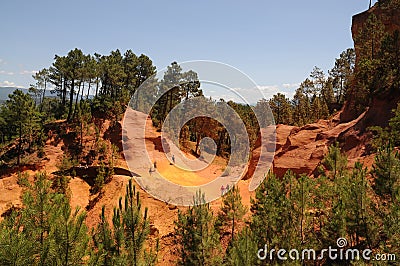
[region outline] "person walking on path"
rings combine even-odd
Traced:
[[[176,156],[172,155],[172,161],[174,165],[175,163],[175,157]]]
[[[220,189],[221,191],[221,196],[223,196],[225,191],[225,189],[223,185],[222,184]]]

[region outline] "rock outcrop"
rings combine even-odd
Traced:
[[[358,116],[357,111],[353,108],[357,93],[353,93],[352,90],[358,90],[358,80],[357,72],[359,72],[359,62],[361,62],[364,56],[361,48],[364,44],[361,37],[361,39],[356,37],[366,28],[368,19],[373,15],[383,24],[383,34],[393,35],[396,31],[400,32],[400,1],[396,0],[381,0],[370,9],[366,11],[353,16],[352,21],[352,35],[354,42],[354,46],[356,55],[355,78],[350,89],[349,96],[340,117],[341,122],[347,122],[353,120]],[[389,118],[392,116],[392,109],[396,108],[397,104],[400,99],[400,87],[388,89],[383,93],[373,95],[364,119],[355,127],[362,132],[369,126],[375,125],[386,126]],[[376,59],[380,59],[378,54],[380,45],[376,44],[375,51]],[[380,84],[375,85],[383,87],[387,84]],[[398,40],[398,47],[400,47],[400,37]],[[394,53],[398,53],[400,51],[393,51]],[[373,88],[376,90],[380,88]]]
[[[351,160],[365,155],[365,147],[364,142],[360,141],[357,136],[349,135],[352,137],[347,137],[346,133],[351,132],[353,127],[364,117],[365,112],[356,119],[347,123],[339,123],[339,113],[330,120],[320,120],[316,123],[306,125],[302,127],[289,126],[285,125],[277,125],[276,130],[276,150],[272,168],[274,173],[280,178],[290,169],[296,174],[306,174],[313,175],[321,161],[328,151],[328,147],[336,141],[343,140],[345,134],[346,136],[345,143],[357,143],[349,147],[349,156]],[[260,144],[252,151],[252,158],[245,179],[250,178],[253,174],[260,155]]]
[[[341,111],[330,120],[321,120],[316,123],[311,124],[301,127],[297,127],[282,125],[277,125],[276,130],[276,151],[272,167],[274,172],[277,176],[282,177],[289,168],[296,174],[314,174],[316,169],[327,152],[330,145],[337,141],[339,142],[343,152],[347,155],[350,165],[358,160],[363,161],[366,166],[370,166],[373,162],[373,154],[371,155],[369,142],[372,136],[367,131],[368,127],[377,125],[380,126],[387,126],[389,118],[392,116],[392,111],[397,105],[400,100],[400,88],[392,88],[384,94],[375,95],[363,114],[359,114],[352,108],[354,99],[350,97]],[[356,59],[356,65],[355,70],[357,73],[359,67],[358,65],[363,56],[360,51],[361,44],[357,37],[360,31],[364,28],[369,17],[372,13],[383,23],[385,33],[392,34],[397,31],[400,31],[400,8],[398,0],[381,0],[372,8],[353,17],[352,29],[352,33],[355,44]],[[256,146],[253,152],[248,171],[245,178],[250,178],[253,174],[259,158],[260,148]],[[356,90],[357,86],[350,89]]]

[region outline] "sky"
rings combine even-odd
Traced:
[[[351,35],[351,20],[353,15],[366,10],[369,4],[368,0],[317,0],[297,1],[293,0],[267,1],[243,1],[207,0],[203,1],[179,0],[162,1],[92,0],[72,0],[66,1],[44,0],[30,1],[15,0],[0,2],[0,87],[7,86],[29,87],[34,82],[32,74],[51,65],[55,55],[65,55],[74,48],[79,48],[85,53],[109,54],[111,50],[120,49],[122,53],[131,48],[136,54],[145,54],[151,58],[157,69],[163,69],[173,61],[182,62],[194,60],[211,60],[231,65],[248,75],[267,96],[280,92],[290,97],[301,81],[308,77],[314,66],[318,66],[326,72],[333,67],[334,61],[342,51],[353,46]],[[214,90],[209,94],[216,98],[224,95]]]

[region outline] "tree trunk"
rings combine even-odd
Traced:
[[[46,79],[44,82],[44,89],[40,105],[40,112],[42,112],[43,106],[43,104],[45,97],[47,85]]]
[[[71,117],[75,118],[77,108],[78,102],[79,97],[81,89],[81,82],[79,82],[78,86],[78,90],[77,95],[75,99],[75,104],[73,114],[73,116]]]
[[[19,131],[19,139],[18,150],[17,165],[20,166],[21,148],[22,150],[22,122],[20,122]]]
[[[75,84],[73,83],[75,82],[73,78],[72,81],[70,91],[70,97],[69,108],[67,120],[68,122],[70,121],[73,109],[73,102],[74,88]]]
[[[85,82],[83,82],[81,93],[81,99],[80,99],[82,102],[84,94]]]
[[[91,85],[91,79],[89,82],[88,89],[86,97],[86,99],[87,101],[90,93]]]
[[[100,78],[96,77],[96,84],[95,97],[97,97],[98,93],[99,83],[99,79]]]
[[[67,88],[66,79],[64,78],[62,82],[62,104],[64,108],[66,104],[66,97],[67,91],[66,93]]]

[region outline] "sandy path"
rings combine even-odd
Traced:
[[[194,172],[181,169],[170,163],[161,147],[161,142],[160,133],[156,132],[150,119],[145,114],[129,109],[125,114],[123,125],[123,142],[125,159],[131,171],[140,176],[136,180],[145,190],[156,198],[172,204],[181,205],[191,205],[193,202],[193,198],[199,190],[204,193],[207,201],[217,199],[221,194],[220,188],[228,184],[231,186],[239,179],[242,173],[239,167],[234,168],[226,175],[220,176],[224,165],[220,161],[212,164],[203,170]],[[171,150],[177,156],[177,160],[183,160],[178,155],[179,151]],[[154,168],[154,161],[157,165],[157,169]],[[184,164],[182,168],[188,168]],[[173,149],[177,147],[169,147]]]

